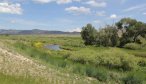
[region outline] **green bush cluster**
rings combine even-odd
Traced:
[[[133,57],[135,56],[125,53],[127,52],[122,51],[117,48],[113,48],[106,50],[105,50],[101,52],[99,51],[98,53],[97,50],[92,50],[89,48],[85,48],[87,49],[80,49],[82,50],[72,52],[72,53],[69,58],[70,59],[74,61],[74,62],[78,62],[84,64],[91,64],[96,66],[101,65],[107,66],[109,68],[113,68],[125,70],[131,70],[135,68],[137,63],[137,60]]]
[[[76,64],[73,68],[73,72],[76,73],[89,76],[89,77],[93,77],[99,80],[100,81],[106,81],[108,78],[108,74],[106,70],[107,69],[105,69],[101,67],[96,67],[89,65],[82,66],[84,65],[82,64]]]
[[[123,78],[123,80],[124,84],[144,84],[144,82],[146,79],[145,73],[141,72],[132,72],[128,74],[127,77]]]
[[[89,77],[93,77],[99,80],[100,81],[106,81],[108,78],[108,74],[106,70],[101,67],[95,68],[96,67],[87,66],[86,69],[86,73]]]
[[[142,67],[146,67],[146,60],[140,60],[138,63],[138,65]]]
[[[138,57],[142,57],[145,58],[146,56],[146,52],[135,52],[137,51],[133,52],[133,56],[134,55]]]
[[[124,47],[124,48],[129,49],[136,50],[141,49],[141,45],[140,44],[132,43],[127,43]]]

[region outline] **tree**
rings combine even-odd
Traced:
[[[146,38],[146,23],[141,22],[134,19],[128,18],[125,18],[121,19],[118,23],[117,21],[116,26],[109,26],[109,25],[104,28],[101,28],[103,29],[97,31],[91,24],[87,24],[86,26],[82,28],[81,35],[84,41],[85,45],[92,45],[105,46],[109,46],[113,47],[116,46],[123,47],[125,44],[130,43],[140,43],[138,44],[142,43],[140,39],[141,37]],[[118,31],[122,31],[122,35],[120,32]]]
[[[117,28],[122,31],[122,36],[120,39],[120,47],[124,46],[125,44],[133,42],[134,44],[134,42],[141,43],[138,41],[141,41],[137,38],[140,36],[144,37],[146,33],[146,24],[142,22],[138,21],[134,19],[128,18],[124,18],[122,19],[118,22],[116,24]],[[124,29],[125,31],[124,33],[123,31]]]
[[[82,28],[81,34],[82,38],[84,41],[85,45],[95,45],[96,43],[97,31],[91,24],[87,24],[86,26]]]
[[[107,26],[104,28],[98,31],[97,36],[97,40],[96,38],[97,42],[97,45],[101,46],[99,45],[106,46],[112,46],[113,47],[118,45],[119,37],[118,36],[118,32],[117,34],[118,30],[117,31],[116,27],[112,26],[107,25],[109,26]]]

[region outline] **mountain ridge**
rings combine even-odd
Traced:
[[[76,31],[72,32],[61,31],[51,30],[52,31],[46,30],[35,29],[29,30],[19,30],[5,29],[0,29],[0,34],[10,34],[15,35],[19,34],[17,35],[21,34],[19,35],[23,34],[21,35],[34,34],[78,34],[81,32],[74,32]]]

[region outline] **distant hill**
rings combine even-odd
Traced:
[[[42,30],[38,29],[28,30],[10,30],[0,29],[0,34],[10,34],[14,35],[21,34],[19,35],[23,34],[21,35],[34,34],[78,34],[81,32],[70,32],[58,31],[54,31]]]

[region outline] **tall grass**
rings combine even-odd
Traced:
[[[0,84],[47,84],[47,83],[44,79],[35,77],[36,78],[30,77],[16,76],[12,75],[14,76],[8,75],[6,75],[2,73],[0,73]]]
[[[38,49],[34,47],[30,46],[20,42],[18,42],[14,44],[15,48],[19,50],[19,51],[24,53],[28,55],[33,58],[39,59],[47,63],[51,64],[56,67],[62,68],[66,68],[65,69],[70,71],[74,73],[81,74],[79,75],[84,75],[95,78],[101,81],[106,81],[108,76],[107,71],[104,69],[93,66],[92,66],[85,64],[76,63],[72,61],[67,59],[65,55],[65,57],[59,56],[57,55],[59,54],[53,54],[49,55],[47,52],[42,49]],[[90,68],[91,70],[88,69]]]
[[[125,78],[123,78],[123,80],[124,84],[145,84],[146,82],[146,77],[145,73],[137,71],[135,72],[135,71],[130,73],[129,72]]]
[[[133,43],[129,43],[124,46],[124,47],[128,49],[134,50],[138,50],[142,48],[140,44]]]

